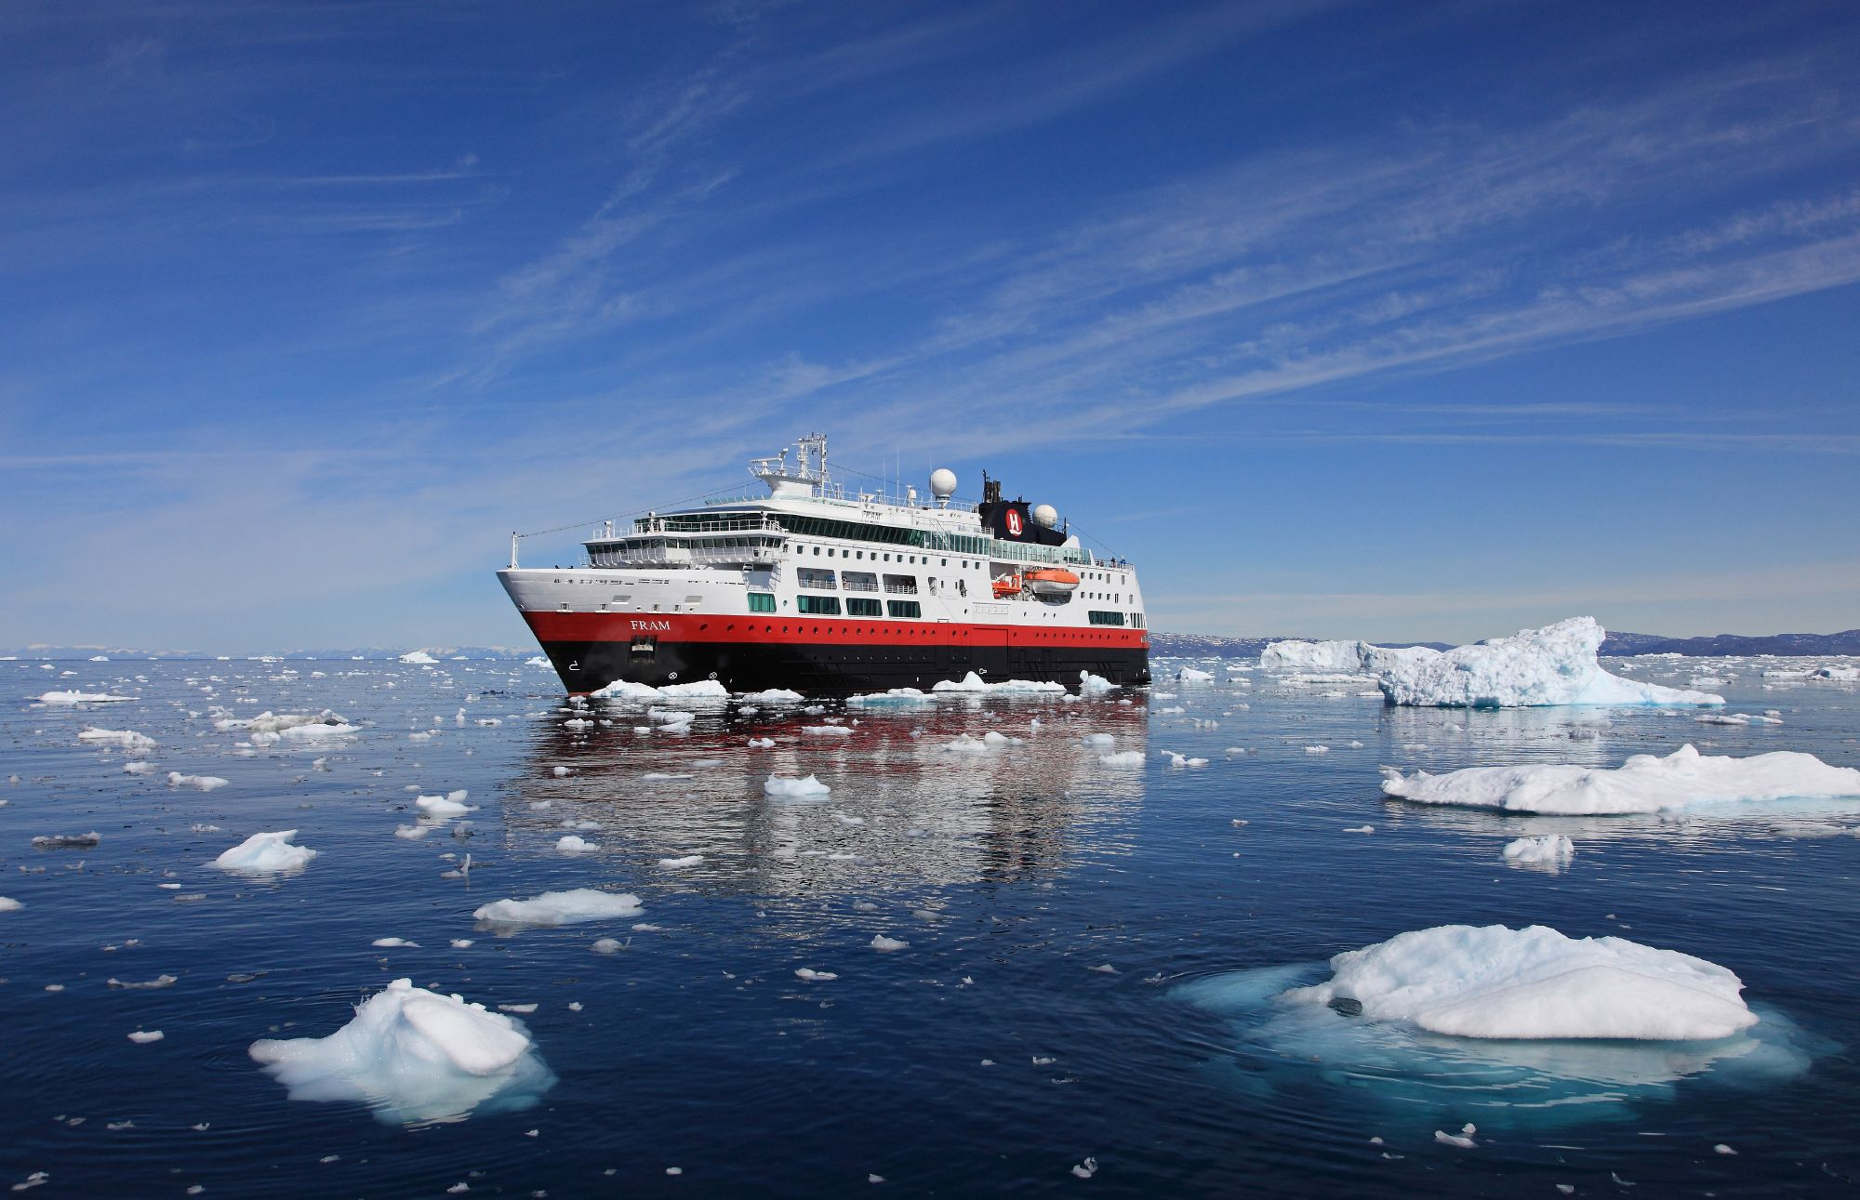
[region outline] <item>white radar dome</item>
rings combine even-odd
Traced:
[[[939,498],[947,498],[953,495],[958,485],[957,477],[954,472],[947,468],[938,468],[932,472],[929,478],[929,484],[932,494]]]
[[[1055,527],[1058,521],[1058,512],[1051,504],[1039,504],[1032,509],[1031,514],[1034,521],[1041,526],[1049,529]]]

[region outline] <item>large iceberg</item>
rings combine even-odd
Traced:
[[[1378,685],[1391,705],[1492,708],[1556,705],[1722,705],[1725,698],[1715,694],[1634,682],[1604,672],[1596,659],[1606,631],[1591,617],[1576,617],[1538,629],[1441,652],[1423,647],[1398,649],[1364,646],[1361,665],[1378,676]]]
[[[1699,958],[1614,937],[1572,939],[1552,928],[1454,925],[1403,933],[1385,942],[1334,956],[1330,981],[1285,992],[1284,1002],[1327,1005],[1370,1021],[1400,1022],[1434,1033],[1465,1038],[1707,1041],[1728,1037],[1758,1022],[1741,997],[1742,983],[1731,970]]]
[[[1361,670],[1365,650],[1371,648],[1362,641],[1318,641],[1285,640],[1268,644],[1261,652],[1260,664],[1263,668],[1276,670],[1285,669],[1355,672]]]
[[[1860,769],[1832,766],[1807,753],[1778,751],[1748,757],[1704,756],[1688,743],[1664,758],[1649,754],[1630,756],[1620,768],[1594,768],[1564,764],[1475,767],[1434,775],[1418,770],[1408,777],[1392,770],[1382,782],[1382,791],[1391,796],[1420,803],[1491,808],[1520,813],[1575,815],[1652,813],[1695,805],[1802,798],[1860,797]]]
[[[480,1108],[490,1110],[528,1107],[555,1081],[534,1050],[523,1023],[474,1003],[413,986],[411,979],[401,978],[359,1006],[351,1022],[324,1038],[263,1039],[250,1044],[249,1055],[289,1089],[290,1099],[318,1101],[353,1100],[369,1103],[383,1122],[397,1124],[460,1120]]]

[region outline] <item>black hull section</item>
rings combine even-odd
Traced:
[[[787,688],[808,695],[847,695],[907,686],[927,690],[939,680],[959,680],[971,670],[990,682],[1012,679],[1059,682],[1076,691],[1082,669],[1118,685],[1138,685],[1150,683],[1147,650],[1103,647],[873,646],[791,643],[659,642],[650,653],[635,653],[630,642],[544,642],[542,646],[570,693],[587,693],[620,679],[655,686],[715,679],[734,692]]]

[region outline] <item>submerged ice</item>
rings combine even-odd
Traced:
[[[1689,743],[1663,758],[1650,754],[1632,755],[1621,767],[1610,769],[1561,764],[1536,764],[1466,768],[1438,775],[1418,770],[1408,777],[1392,771],[1381,783],[1387,795],[1420,803],[1492,808],[1511,812],[1564,815],[1653,813],[1701,805],[1770,801],[1786,798],[1860,797],[1860,769],[1835,767],[1807,753],[1778,751],[1743,758],[1702,755]]]
[[[365,1102],[388,1124],[401,1124],[459,1120],[478,1110],[492,1111],[528,1107],[554,1082],[553,1076],[534,1051],[531,1036],[521,1022],[455,995],[444,995],[415,986],[403,977],[356,1008],[352,1021],[323,1038],[264,1039],[250,1044],[249,1055],[288,1088],[291,1100]]]

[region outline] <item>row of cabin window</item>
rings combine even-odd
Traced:
[[[834,571],[810,568],[797,568],[799,587],[817,590],[835,590]],[[841,586],[847,591],[876,592],[880,590],[879,578],[875,573],[845,571],[840,573]],[[895,594],[916,594],[918,590],[917,577],[886,573],[884,577],[883,590]]]
[[[898,619],[921,619],[921,607],[917,601],[890,600],[882,603],[876,599],[849,596],[845,601],[844,615],[859,617],[877,617],[886,615]],[[842,615],[841,600],[837,597],[799,595],[796,601],[798,612],[809,615],[836,616]],[[772,595],[751,593],[751,611],[774,611],[774,599]]]
[[[879,561],[930,565],[931,555],[909,555],[898,553],[884,552],[874,550],[869,552],[871,561]],[[840,557],[866,559],[868,551],[839,548],[837,552]],[[794,549],[795,556],[806,555],[811,547],[799,544]],[[823,547],[815,544],[811,549],[812,556],[818,557],[822,555]],[[835,557],[836,547],[824,547],[825,557]],[[974,565],[968,560],[960,560],[960,566],[965,569]],[[946,556],[940,559],[940,566],[947,567],[951,562]]]

